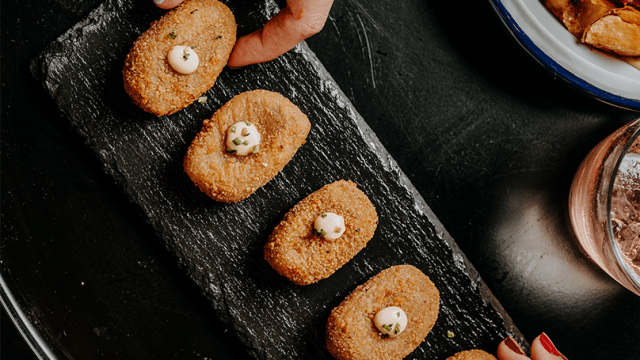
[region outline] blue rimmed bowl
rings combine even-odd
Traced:
[[[525,49],[531,55],[555,77],[567,82],[571,86],[597,99],[609,104],[631,110],[640,111],[640,71],[622,60],[593,49],[579,42],[544,6],[541,0],[489,0],[510,32]]]

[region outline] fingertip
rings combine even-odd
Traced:
[[[245,54],[246,53],[243,48],[242,41],[243,43],[243,36],[237,40],[235,45],[231,53],[227,62],[227,67],[232,70],[239,69],[247,65],[249,65],[249,61],[247,61]]]
[[[259,29],[238,39],[226,65],[231,69],[237,69],[249,65],[266,62],[276,58],[285,52],[277,47],[265,46],[262,39],[263,35],[262,36],[263,29]]]
[[[559,360],[557,359],[568,360],[563,354],[559,352],[555,346],[546,333],[542,332],[539,336],[535,338],[531,345],[532,359],[535,360]]]
[[[234,70],[239,69],[247,65],[245,61],[243,61],[240,51],[237,50],[238,46],[237,47],[238,43],[236,41],[236,47],[235,45],[231,53],[227,62],[227,66],[230,70]]]
[[[153,0],[154,4],[160,8],[168,10],[176,7],[181,4],[184,0]]]
[[[516,341],[512,337],[508,337],[499,344],[497,351],[497,355],[499,360],[529,360],[524,351]]]
[[[264,27],[240,38],[236,44],[228,62],[228,67],[233,68],[270,61],[289,51],[302,41],[321,30],[328,16],[333,0],[315,0],[300,2],[292,1],[266,23]]]

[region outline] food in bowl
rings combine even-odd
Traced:
[[[545,0],[544,3],[547,9],[582,43],[620,58],[636,68],[640,70],[640,0]]]

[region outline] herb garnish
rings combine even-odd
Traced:
[[[245,121],[245,123],[247,126],[251,126],[252,125],[249,121]]]
[[[222,39],[223,36],[222,35],[218,35],[217,37],[216,35],[216,39]]]
[[[190,55],[190,53],[186,50],[189,48],[185,48],[183,51],[183,58],[186,62],[187,61]]]
[[[241,134],[244,138],[245,137],[249,135],[251,134],[247,131],[247,128],[243,128]]]
[[[174,29],[172,29],[167,37],[171,39],[175,39],[177,36],[177,31]]]
[[[325,236],[327,234],[325,230],[323,229],[319,229],[321,230],[316,230],[316,233],[321,236]]]
[[[249,141],[247,140],[245,140],[242,144],[246,146],[249,145]]]
[[[396,323],[395,328],[395,334],[397,334],[401,332],[400,325],[399,323]]]
[[[252,154],[253,152],[254,154],[258,152],[259,150],[259,144],[258,144],[254,146],[252,150]]]
[[[197,11],[199,10],[197,9],[194,10],[190,13],[192,14]]]
[[[342,231],[341,227],[335,227],[334,232],[335,233],[340,233],[341,229]]]
[[[394,324],[384,324],[383,323],[382,328],[385,330],[389,332],[393,331],[392,330],[392,325]]]
[[[234,133],[236,132],[236,127],[234,126],[231,127],[231,132]]]
[[[236,153],[237,151],[238,150],[231,149],[227,149],[225,150],[229,153]]]
[[[242,140],[238,137],[239,138],[235,138],[233,141],[233,143],[237,145],[241,145],[242,144]]]
[[[327,216],[326,212],[325,214],[324,212],[321,216],[322,218],[326,218]]]

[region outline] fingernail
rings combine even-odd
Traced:
[[[540,336],[540,341],[545,350],[549,353],[555,356],[561,357],[563,359],[567,360],[567,358],[559,352],[558,351],[547,335],[543,332]]]
[[[505,344],[509,349],[518,354],[522,355],[526,355],[525,353],[519,345],[513,338],[509,336],[505,340]]]
[[[155,4],[161,4],[166,0],[153,0]]]

